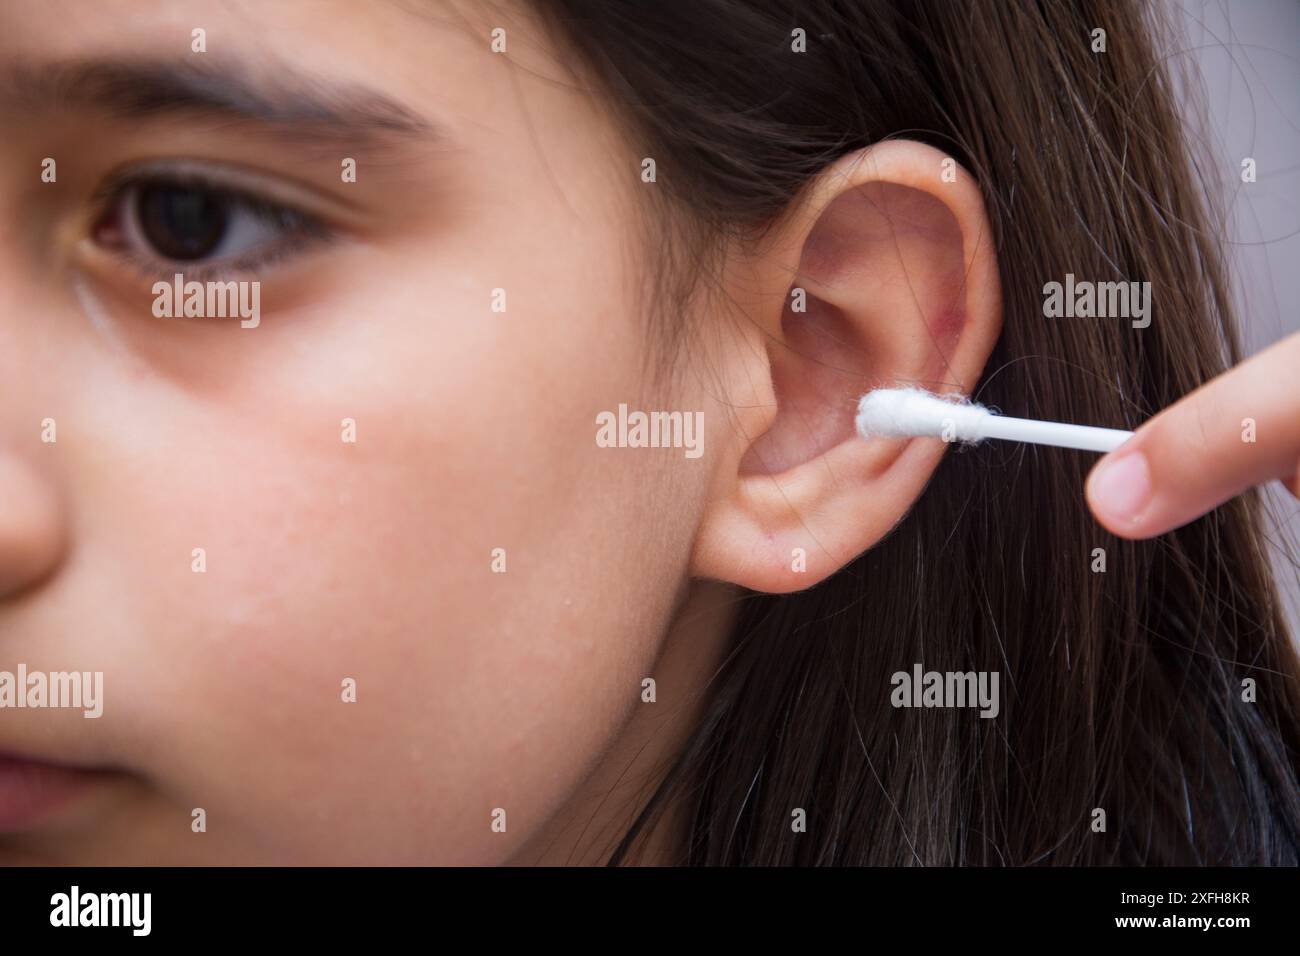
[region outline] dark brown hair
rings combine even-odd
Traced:
[[[1135,544],[1116,539],[1094,523],[1083,505],[1083,480],[1094,456],[1051,448],[999,445],[948,453],[925,494],[891,536],[822,585],[790,596],[749,596],[701,725],[610,862],[627,862],[669,804],[685,808],[687,864],[1296,864],[1300,856],[1298,666],[1269,570],[1257,496],[1245,495],[1159,540]],[[648,155],[656,156],[673,217],[695,244],[670,243],[677,255],[662,271],[684,292],[721,238],[762,236],[815,174],[843,153],[894,136],[926,141],[953,156],[978,178],[997,240],[1005,325],[977,399],[1032,417],[1132,428],[1240,357],[1220,252],[1221,226],[1204,204],[1165,69],[1153,50],[1151,12],[1123,0],[654,0],[558,0],[537,4]],[[1150,281],[1154,322],[1140,331],[1126,322],[1043,318],[1042,284],[1070,273],[1099,280]],[[890,676],[919,662],[928,670],[1001,672],[1002,714],[987,721],[964,709],[892,709]],[[1106,550],[1107,573],[1092,572],[1093,548]],[[796,807],[807,811],[807,833],[791,832]],[[805,31],[807,52],[791,50],[794,29]],[[1105,53],[1091,50],[1095,28],[1107,34]],[[1096,807],[1106,811],[1105,832],[1093,831]],[[1244,680],[1255,681],[1255,700],[1243,700]]]

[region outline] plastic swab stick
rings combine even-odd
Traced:
[[[873,389],[860,399],[855,423],[858,432],[864,439],[877,436],[892,437],[934,436],[950,441],[977,442],[986,439],[999,439],[1109,453],[1133,435],[1131,431],[1007,417],[993,414],[987,407],[971,403],[957,396],[944,397],[916,388]]]

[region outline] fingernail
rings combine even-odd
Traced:
[[[1133,451],[1118,456],[1099,465],[1090,482],[1090,497],[1095,510],[1116,522],[1132,523],[1141,516],[1151,498],[1151,484],[1150,473],[1146,458],[1141,452]]]

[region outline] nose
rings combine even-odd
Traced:
[[[40,583],[58,566],[64,553],[66,537],[64,512],[56,490],[30,463],[0,447],[0,600],[10,598]]]

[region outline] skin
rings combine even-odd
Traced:
[[[48,5],[38,17],[4,9],[4,62],[97,55],[189,56],[191,26],[206,27],[209,58],[270,59],[382,90],[446,131],[440,143],[300,149],[295,136],[221,119],[118,120],[87,113],[7,111],[3,180],[3,458],[1,669],[103,671],[106,713],[97,721],[63,710],[0,710],[0,752],[113,772],[39,824],[0,838],[3,862],[493,863],[512,859],[606,758],[636,778],[641,765],[614,743],[667,728],[693,691],[684,677],[661,694],[657,712],[639,711],[640,681],[658,669],[707,673],[714,646],[691,636],[692,620],[713,622],[702,595],[692,595],[695,617],[674,625],[707,474],[682,456],[603,451],[594,442],[596,412],[630,401],[655,407],[636,384],[644,353],[625,224],[632,193],[609,122],[581,93],[543,78],[564,74],[538,51],[539,29],[517,18],[513,62],[488,52],[487,28],[391,5],[319,4],[118,3]],[[334,222],[342,238],[260,271],[262,318],[255,330],[217,319],[155,320],[150,284],[173,269],[138,276],[89,240],[88,197],[114,168],[172,156],[246,168],[274,188],[287,179]],[[586,859],[575,835],[552,851],[561,859]],[[43,156],[59,159],[57,185],[39,182]],[[358,182],[341,183],[341,157],[359,158]],[[491,289],[508,289],[508,312],[490,312]],[[40,442],[42,419],[57,421],[57,443]],[[192,809],[207,811],[207,834],[191,832]],[[492,549],[506,549],[506,574],[491,572]],[[357,443],[341,442],[343,418],[356,420]],[[206,549],[207,572],[192,572],[192,549]],[[343,679],[357,681],[357,703],[341,701]],[[494,808],[507,810],[505,834],[490,830]],[[80,279],[94,303],[87,309],[73,288]]]
[[[111,116],[90,108],[30,108],[6,94],[0,157],[0,533],[0,669],[103,671],[104,717],[65,710],[0,710],[0,752],[86,771],[77,797],[0,836],[1,863],[595,863],[604,860],[691,729],[727,647],[740,587],[781,593],[815,585],[886,535],[920,494],[945,450],[939,439],[862,441],[852,435],[852,401],[870,386],[899,381],[970,393],[1001,330],[1000,288],[980,191],[966,173],[944,182],[939,152],[896,140],[845,156],[808,186],[760,248],[724,249],[719,291],[668,310],[702,333],[672,359],[672,382],[648,374],[656,346],[643,281],[654,244],[637,146],[524,8],[402,3],[212,3],[50,0],[36,16],[0,10],[0,65],[41,69],[74,56],[188,59],[191,28],[205,27],[212,67],[257,77],[286,67],[378,91],[439,130],[424,140],[316,139],[272,125],[206,117]],[[168,263],[126,265],[97,228],[91,198],[113,171],[178,159],[235,171],[328,222],[334,238],[232,277],[261,281],[261,323],[154,317],[151,284],[178,271]],[[597,447],[595,417],[623,403],[634,409],[703,412],[705,452]],[[680,850],[680,807],[643,846],[647,862],[671,862]],[[490,29],[508,29],[508,54],[490,52]],[[43,157],[58,159],[57,182],[39,180]],[[340,181],[342,158],[358,159],[357,182]],[[807,291],[807,312],[791,311],[794,287]],[[496,288],[508,291],[506,312],[489,308]],[[41,441],[44,419],[57,422],[57,442]],[[342,441],[342,420],[356,422],[356,443]],[[206,833],[192,831],[194,809],[206,811]],[[356,703],[342,700],[344,680],[356,681]]]

